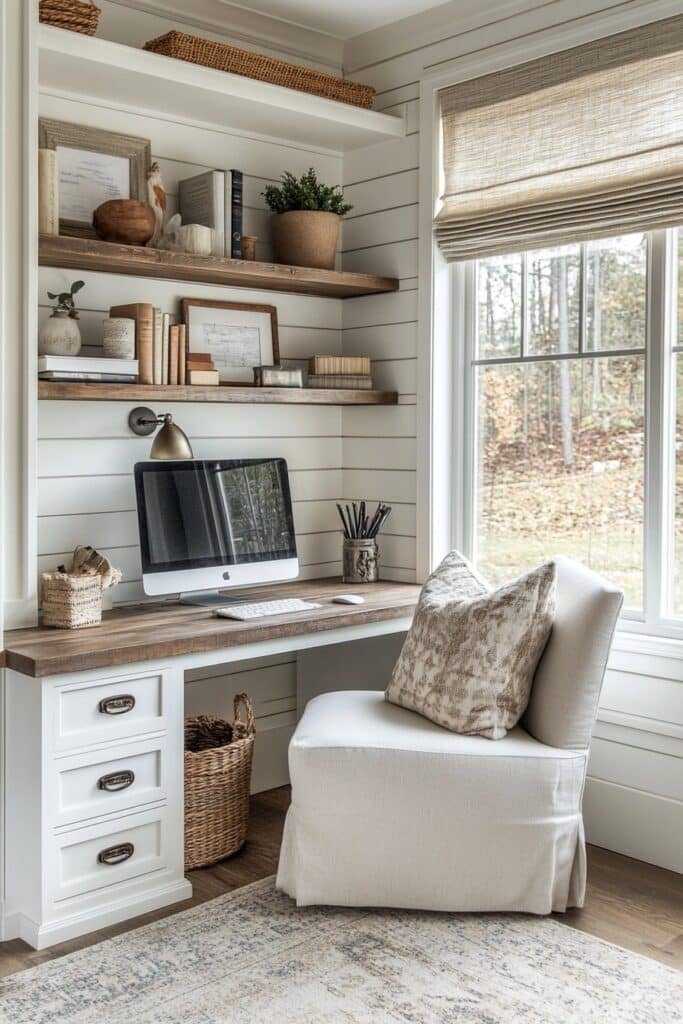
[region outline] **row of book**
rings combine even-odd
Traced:
[[[373,386],[370,358],[366,356],[312,356],[309,361],[307,383],[308,388],[326,388],[371,390]]]
[[[240,170],[211,170],[180,181],[178,195],[179,211],[183,224],[201,224],[214,230],[214,243],[213,256],[242,259],[243,207],[243,176]]]

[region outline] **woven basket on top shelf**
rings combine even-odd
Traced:
[[[101,13],[101,9],[89,0],[40,0],[39,9],[40,21],[57,27],[92,36],[96,33]]]
[[[192,869],[213,864],[237,852],[246,840],[248,830],[250,783],[255,730],[253,705],[246,693],[234,696],[234,723],[208,716],[185,719],[185,751],[184,758],[185,780],[185,868]],[[245,707],[245,722],[240,719],[240,703]]]
[[[215,41],[176,31],[172,31],[145,43],[144,49],[178,59],[338,101],[366,108],[372,108],[375,92],[374,88],[298,65]]]

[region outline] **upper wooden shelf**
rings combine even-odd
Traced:
[[[161,402],[203,402],[250,404],[364,405],[395,405],[398,401],[398,394],[394,391],[351,389],[275,388],[271,387],[150,385],[115,383],[38,381],[38,398],[42,400],[79,400]]]
[[[357,273],[332,271],[180,253],[142,247],[116,244],[89,239],[42,235],[39,246],[39,264],[43,266],[106,272],[134,276],[299,293],[327,297],[342,298],[396,291],[400,283],[394,278]]]
[[[98,102],[117,108],[164,115],[176,119],[234,129],[245,133],[342,152],[406,134],[403,119],[167,57],[102,39],[90,37],[40,24],[39,44],[40,54],[39,76],[41,90]]]

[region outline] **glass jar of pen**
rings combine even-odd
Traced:
[[[391,507],[381,502],[377,506],[374,515],[369,516],[366,511],[366,501],[359,501],[344,505],[336,504],[342,524],[344,536],[343,545],[343,583],[359,584],[377,582],[379,578],[379,553],[377,539],[379,532],[391,513]]]

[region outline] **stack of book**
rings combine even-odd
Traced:
[[[138,360],[101,357],[44,355],[38,359],[38,379],[49,381],[82,382],[133,383],[138,380]]]
[[[311,357],[309,364],[309,372],[307,383],[308,388],[360,389],[369,390],[373,387],[370,358],[366,356],[325,356],[319,355]]]
[[[242,259],[243,176],[240,170],[221,171],[213,170],[179,181],[179,210],[183,225],[200,224],[215,230],[213,256]]]
[[[210,354],[201,352],[195,353],[187,353],[187,369],[188,383],[191,385],[214,386],[219,385],[219,374],[216,369]]]
[[[184,324],[174,325],[170,324],[170,316],[150,303],[139,302],[126,305],[111,307],[109,316],[127,318],[135,320],[136,350],[139,383],[155,385],[185,385],[187,376],[186,339],[186,329]]]

